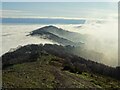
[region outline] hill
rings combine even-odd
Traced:
[[[54,26],[46,26],[41,28],[40,28],[31,32],[30,33],[29,35],[33,36],[37,36],[41,38],[46,38],[54,41],[62,45],[67,45],[78,46],[84,43],[82,43],[83,41],[83,39],[85,39],[84,35],[83,35],[79,33],[72,32],[65,30],[62,29]]]
[[[90,60],[87,60],[78,56],[75,55],[70,52],[70,49],[75,47],[68,46],[54,45],[49,44],[41,45],[43,44],[37,45],[31,44],[33,45],[29,45],[23,46],[12,52],[9,52],[5,54],[2,56],[3,68],[3,87],[6,88],[10,87],[15,88],[19,87],[20,88],[30,88],[28,87],[35,88],[82,88],[120,88],[120,79],[119,77],[120,73],[120,68],[118,67],[115,68],[104,65]]]

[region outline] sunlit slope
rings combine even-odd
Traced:
[[[70,70],[64,70],[64,67],[62,63],[63,63],[64,59],[48,54],[43,54],[42,56],[37,59],[38,60],[34,62],[30,62],[19,64],[17,64],[7,68],[8,69],[3,70],[3,87],[6,88],[116,88],[120,87],[120,82],[119,82],[116,80],[109,77],[101,76],[103,75],[94,74],[86,72],[79,73],[79,72],[74,73],[69,71]]]

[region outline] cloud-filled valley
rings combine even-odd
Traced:
[[[85,50],[84,52],[84,49],[82,50],[83,54],[80,54],[84,57],[88,59],[94,58],[96,59],[96,61],[109,65],[113,66],[117,66],[118,62],[118,50],[117,52],[118,46],[118,39],[117,32],[118,34],[117,24],[117,20],[106,21],[104,20],[87,20],[85,24],[53,24],[53,26],[55,26],[62,29],[66,31],[73,32],[81,35],[82,37],[75,36],[73,35],[68,35],[68,38],[66,33],[66,35],[63,34],[59,35],[57,33],[53,32],[52,33],[58,36],[72,41],[75,42],[72,38],[77,37],[76,41],[80,41],[85,44],[82,47],[84,46]],[[59,44],[59,43],[51,39],[52,40],[45,38],[47,39],[37,37],[27,36],[29,33],[35,30],[45,26],[51,25],[52,24],[31,24],[33,25],[25,24],[26,25],[20,24],[3,24],[2,29],[3,29],[2,36],[2,46],[3,46],[2,50],[2,54],[8,51],[12,48],[15,48],[19,46],[20,45],[34,44],[38,44],[43,43],[43,44],[48,43],[55,44]],[[91,55],[90,52],[94,52],[101,54],[102,55],[98,55],[98,57],[93,54],[92,56]],[[89,55],[90,56],[92,57],[90,58],[88,58]],[[97,61],[96,57],[99,59]],[[87,52],[88,50],[89,52]],[[86,53],[88,54],[85,54]]]

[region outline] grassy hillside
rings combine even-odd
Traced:
[[[38,56],[37,60],[33,60],[33,62],[26,62],[19,64],[15,64],[8,67],[3,70],[3,87],[6,88],[120,88],[120,81],[117,80],[112,78],[97,74],[95,74],[88,72],[81,72],[83,73],[76,72],[74,73],[64,69],[64,63],[65,59],[61,58],[58,57],[47,53],[44,53],[40,56]]]

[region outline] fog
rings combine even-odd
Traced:
[[[89,29],[87,29],[91,31],[87,31],[85,32],[91,33],[89,34],[93,37],[90,39],[88,39],[87,43],[87,47],[90,49],[92,49],[98,52],[100,52],[104,54],[104,59],[100,62],[104,62],[106,64],[114,66],[115,64],[115,66],[118,65],[118,24],[117,22],[119,21],[115,20],[110,20],[112,21],[107,21],[104,23],[100,23],[94,22],[93,24],[91,23],[92,24],[87,23],[91,26],[88,26],[87,28],[89,27]],[[85,28],[84,27],[82,27],[87,30],[85,26]]]
[[[38,44],[42,43],[43,44],[48,43],[52,44],[54,43],[58,44],[57,43],[50,40],[40,38],[36,37],[26,36],[27,35],[32,31],[36,29],[41,27],[42,26],[44,25],[16,25],[12,24],[10,25],[3,25],[2,28],[2,54],[6,53],[7,52],[11,49],[13,48],[17,48],[17,47],[29,44]]]
[[[86,36],[87,36],[87,40],[86,40],[84,45],[85,49],[91,50],[96,52],[101,53],[104,55],[100,60],[99,62],[112,66],[117,66],[118,64],[118,21],[116,19],[112,19],[110,20],[86,20],[86,23],[84,24],[55,24],[55,26],[56,26],[63,29],[73,32],[77,32]],[[46,26],[46,25],[39,24],[41,25],[35,24],[31,25],[27,24],[28,25],[18,24],[3,24],[2,27],[2,54],[6,53],[8,51],[12,48],[15,48],[19,46],[20,45],[34,44],[38,44],[42,43],[43,44],[47,43],[54,44],[59,44],[55,42],[54,41],[40,38],[36,37],[26,36],[27,35],[32,31],[41,27]],[[89,51],[88,55],[90,53]]]
[[[102,53],[104,56],[102,58],[98,58],[100,63],[102,63],[112,66],[117,66],[118,64],[118,21],[115,19],[112,19],[108,20],[87,20],[85,24],[83,25],[70,25],[66,26],[60,25],[58,26],[61,27],[67,30],[80,33],[83,34],[88,37],[86,42],[85,43],[85,48],[89,50],[96,51],[94,52]]]

